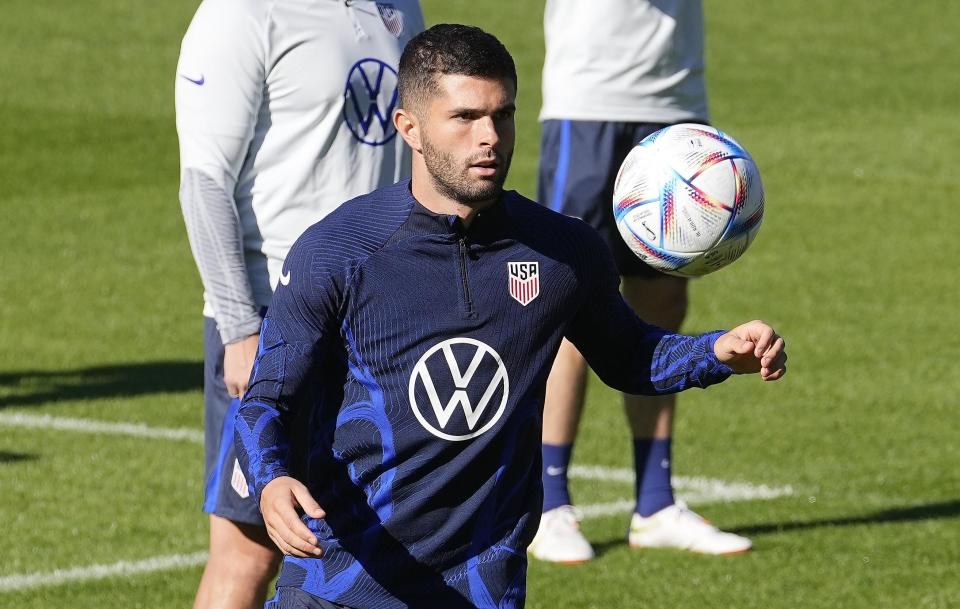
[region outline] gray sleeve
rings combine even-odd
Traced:
[[[197,264],[204,288],[213,307],[221,339],[226,344],[259,333],[261,319],[252,291],[244,259],[241,225],[233,198],[210,176],[198,169],[186,168],[182,173],[180,189],[180,202],[193,255]]]

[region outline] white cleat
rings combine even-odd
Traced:
[[[587,562],[594,558],[593,548],[583,535],[579,526],[580,515],[577,509],[569,505],[564,505],[543,513],[537,533],[528,548],[528,552],[535,558],[549,562],[565,564],[577,564]]]
[[[631,548],[671,548],[712,555],[734,555],[749,551],[752,546],[750,539],[735,534],[722,531],[688,508],[681,500],[675,504],[663,509],[648,517],[643,517],[636,513],[633,514],[628,535],[628,541]]]

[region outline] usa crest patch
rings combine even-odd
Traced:
[[[404,28],[404,17],[402,12],[393,5],[388,3],[383,3],[377,2],[376,4],[382,19],[387,30],[398,39],[403,32]]]
[[[535,261],[531,262],[508,262],[508,275],[509,295],[522,305],[525,306],[534,300],[539,294],[540,289],[539,274],[539,263]]]

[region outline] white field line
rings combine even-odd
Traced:
[[[0,576],[0,592],[51,586],[77,581],[85,581],[123,575],[133,575],[200,565],[206,561],[207,553],[201,553],[156,557],[135,562],[123,561],[110,565],[98,565],[22,575]],[[85,419],[16,413],[0,413],[0,425],[19,427],[193,442],[202,443],[204,439],[203,431],[187,428],[162,428],[148,426],[144,424],[118,423]],[[694,504],[772,499],[793,494],[791,486],[769,486],[699,477],[674,476],[672,480],[679,497]],[[634,470],[626,468],[615,468],[593,465],[575,465],[570,468],[569,476],[573,478],[629,484],[634,484]],[[632,512],[636,502],[630,498],[617,501],[579,506],[585,520]]]
[[[791,495],[795,492],[790,485],[773,487],[766,485],[757,485],[741,482],[727,482],[722,480],[699,477],[672,476],[672,482],[678,498],[695,505],[754,500],[767,500]],[[569,473],[571,478],[606,481],[629,484],[634,484],[634,471],[626,468],[613,468],[601,466],[580,465],[571,467]],[[624,499],[605,503],[589,504],[578,506],[584,519],[590,519],[629,513],[635,509],[636,499]]]
[[[624,499],[606,503],[579,505],[576,507],[581,513],[583,520],[587,520],[622,514],[629,514],[635,509],[636,503],[636,499]]]
[[[130,576],[204,565],[209,555],[205,552],[198,553],[156,557],[139,561],[123,561],[108,565],[94,565],[63,570],[6,576],[0,576],[0,593],[56,586],[74,582],[80,582],[119,576]],[[698,478],[688,478],[694,489],[678,492],[679,496],[690,503],[704,503],[753,499],[766,499],[792,494],[790,487],[775,488],[738,483],[725,487],[721,481]],[[635,499],[623,499],[616,501],[578,506],[585,520],[631,513],[635,506]],[[572,477],[586,477],[583,471],[602,471],[608,480],[624,481],[627,473],[632,481],[632,471],[591,466],[581,467],[571,470]],[[705,489],[698,492],[697,486]]]
[[[22,413],[0,413],[0,425],[30,428],[171,440],[182,440],[203,444],[205,434],[200,430],[188,428],[167,428],[153,427],[143,424],[107,422],[80,418],[57,417],[46,415],[34,415]],[[693,502],[725,502],[776,498],[793,494],[793,489],[789,486],[756,485],[743,482],[730,482],[712,478],[673,476],[674,489]],[[588,465],[575,465],[570,468],[569,476],[575,478],[632,484],[634,480],[633,469]]]
[[[46,415],[34,415],[22,413],[0,413],[0,425],[30,428],[171,440],[182,440],[203,444],[204,432],[189,428],[167,428],[153,427],[143,424],[107,422],[80,418],[57,417]],[[793,494],[793,489],[789,486],[756,485],[743,482],[730,482],[717,479],[699,477],[673,476],[673,483],[676,490],[690,502],[725,502],[776,498]],[[627,468],[615,468],[593,465],[575,465],[570,468],[570,477],[576,478],[632,484],[634,480],[634,471]]]
[[[119,576],[129,576],[204,565],[208,556],[206,552],[155,557],[137,561],[122,561],[107,565],[93,565],[68,569],[17,575],[0,576],[0,592],[9,592]],[[203,431],[187,428],[158,428],[142,424],[118,423],[85,419],[16,413],[0,413],[0,426],[7,426],[195,442],[202,443],[204,439]],[[794,494],[790,486],[775,487],[697,477],[673,476],[673,483],[680,497],[692,503],[726,502],[774,498]],[[627,468],[615,468],[593,465],[571,466],[570,477],[575,478],[629,484],[633,484],[634,472]],[[586,519],[629,513],[634,509],[634,499],[624,499],[617,501],[579,506]]]
[[[199,430],[187,428],[161,428],[148,426],[143,424],[106,422],[79,418],[56,417],[47,415],[33,415],[21,413],[0,413],[0,425],[41,429],[49,429],[61,431],[69,431],[171,440],[184,440],[199,443],[204,442],[204,433]]]
[[[621,499],[612,502],[580,505],[576,506],[585,520],[632,513],[636,505],[636,499]],[[691,505],[704,505],[714,503],[720,503],[737,501],[733,499],[725,499],[705,493],[693,493],[680,491],[676,493],[677,498]]]
[[[0,577],[0,592],[9,592],[60,585],[72,582],[86,581],[121,576],[129,576],[204,565],[208,556],[207,552],[197,552],[190,554],[181,554],[155,557],[138,561],[125,561],[104,565],[93,565],[68,569]]]
[[[778,486],[758,485],[742,482],[730,482],[717,479],[700,477],[672,476],[673,487],[682,498],[692,503],[745,501],[750,500],[767,500],[791,495],[795,492],[791,486]],[[634,473],[633,469],[585,465],[575,465],[570,467],[569,476],[573,478],[634,484]],[[605,505],[619,505],[619,501],[614,504],[602,504]]]

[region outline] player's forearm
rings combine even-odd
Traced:
[[[301,389],[312,376],[313,367],[310,350],[297,343],[291,344],[285,341],[281,330],[282,322],[268,315],[262,326],[258,350],[249,387],[237,412],[234,422],[234,440],[240,462],[259,496],[267,484],[277,477],[289,475],[289,422],[294,419],[294,410]],[[283,311],[287,305],[281,296],[277,309]]]
[[[289,450],[289,443],[283,425],[280,412],[275,408],[255,399],[247,399],[243,403],[237,413],[234,423],[234,440],[237,454],[241,467],[248,475],[258,497],[268,483],[280,476],[288,476],[287,461]]]
[[[725,380],[732,373],[729,368],[718,361],[713,351],[713,345],[721,332],[692,336],[668,333],[658,328],[645,324],[631,314],[631,320],[622,319],[603,331],[589,332],[584,340],[574,341],[598,376],[609,386],[626,393],[640,395],[661,395],[674,393],[694,387],[702,388]]]
[[[673,393],[694,387],[704,388],[723,381],[732,374],[732,370],[717,359],[713,348],[714,344],[723,331],[716,331],[695,336],[688,336],[676,334],[667,334],[659,341],[653,356],[650,369],[650,382],[656,394]]]
[[[212,304],[221,338],[225,344],[259,333],[261,319],[253,294],[244,259],[242,231],[235,204],[231,196],[209,176],[197,169],[187,168],[183,171],[180,193],[181,205],[191,247],[206,293]]]

